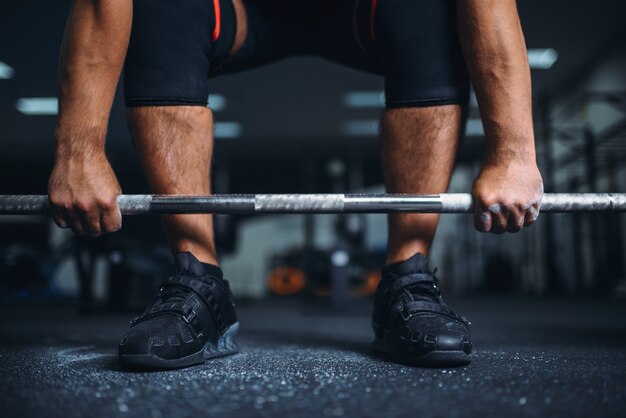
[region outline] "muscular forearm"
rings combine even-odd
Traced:
[[[487,159],[497,156],[501,159],[512,158],[535,159],[535,154],[532,115],[531,83],[525,43],[514,0],[460,0],[458,17],[460,38],[478,101],[483,121],[488,148]]]
[[[103,151],[107,124],[116,88],[127,50],[132,20],[132,0],[74,0],[71,12],[66,27],[60,55],[58,84],[59,88],[59,116],[56,134],[57,158],[74,154],[87,155]]]

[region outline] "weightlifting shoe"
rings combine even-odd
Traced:
[[[236,353],[238,349],[234,339],[238,326],[232,294],[226,281],[221,276],[221,271],[216,267],[211,273],[190,253],[180,253],[175,256],[174,273],[162,286],[159,293],[143,314],[133,320],[129,329],[119,345],[119,358],[123,368],[138,369],[167,369],[180,368],[202,363],[209,359]]]
[[[372,325],[375,333],[374,350],[390,355],[393,360],[400,363],[425,367],[451,367],[469,364],[472,347],[470,337],[469,321],[451,311],[443,301],[435,273],[428,271],[428,259],[419,253],[404,261],[391,264],[383,268],[382,277],[376,293]]]

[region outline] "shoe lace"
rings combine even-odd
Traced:
[[[165,301],[170,301],[174,299],[184,299],[190,291],[179,286],[168,286],[163,288],[159,293],[158,297]]]
[[[169,285],[168,282],[170,280],[166,280],[166,281],[162,283],[160,290],[155,299],[164,302],[170,302],[176,299],[184,300],[190,292],[190,290],[184,287],[176,285]]]
[[[161,302],[161,303],[177,301],[183,301],[191,291],[181,286],[173,285],[168,285],[168,279],[162,283],[159,292],[156,296],[153,301],[150,305],[148,309],[155,303]]]
[[[436,267],[434,270],[421,274],[429,274],[432,278],[432,282],[424,281],[419,281],[404,288],[406,295],[414,301],[431,301],[437,303],[443,303],[440,289],[439,280],[436,275],[438,270]]]
[[[412,284],[408,286],[404,289],[407,295],[414,301],[431,301],[446,306],[451,314],[459,319],[468,325],[472,323],[465,317],[457,314],[448,308],[443,300],[440,289],[439,280],[436,275],[438,269],[434,268],[432,272],[427,272],[432,278],[432,283],[430,283],[423,281]]]
[[[132,320],[131,324],[139,321],[155,312],[155,308],[158,310],[162,308],[165,303],[178,302],[178,301],[183,302],[189,293],[189,290],[179,286],[171,286],[167,285],[167,280],[161,286],[159,291],[150,304],[146,308],[143,313]]]

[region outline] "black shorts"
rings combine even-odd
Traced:
[[[247,36],[241,50],[233,57],[228,56],[236,33],[235,10],[230,0],[134,0],[133,28],[125,67],[125,96],[127,106],[207,105],[209,90],[209,79],[219,75],[253,68],[291,56],[318,56],[349,67],[381,75],[385,78],[386,104],[387,108],[463,104],[468,102],[469,82],[458,38],[456,19],[456,0],[244,0],[248,23]]]

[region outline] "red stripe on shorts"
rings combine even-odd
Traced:
[[[212,41],[214,42],[219,38],[221,27],[221,13],[219,0],[213,0],[214,11],[215,15],[215,25],[213,29],[212,36]]]
[[[370,34],[373,41],[376,41],[376,36],[374,28],[375,14],[378,0],[372,0],[371,14],[370,19]]]

